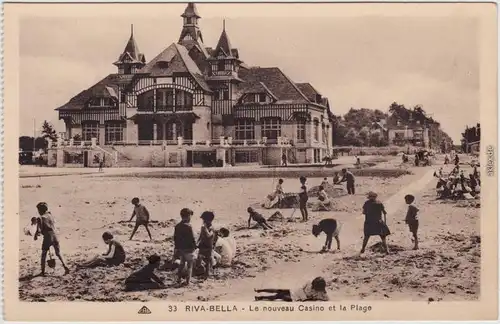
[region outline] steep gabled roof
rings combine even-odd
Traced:
[[[213,56],[217,56],[221,54],[222,54],[227,57],[232,57],[233,51],[232,52],[232,47],[228,36],[225,30],[226,29],[223,29],[216,47],[214,51],[213,52]]]
[[[182,17],[192,17],[201,18],[197,10],[196,5],[196,4],[191,2],[189,3],[188,3],[186,8],[184,12],[181,16]]]
[[[133,24],[131,27],[131,34],[129,39],[124,49],[123,53],[119,56],[118,60],[114,63],[115,65],[121,63],[125,62],[130,63],[145,63],[146,61],[144,54],[140,53],[139,49],[134,37],[133,30]]]
[[[309,101],[307,98],[289,78],[277,67],[264,68],[258,67],[251,67],[253,68],[240,70],[239,75],[244,81],[242,91],[243,93],[247,92],[247,87],[251,88],[257,83],[261,82],[278,100],[278,102],[301,103],[308,103]]]
[[[184,46],[174,43],[173,43],[154,58],[141,69],[138,73],[154,76],[173,76],[174,73],[190,73],[197,81],[202,88],[207,91],[211,91],[208,85],[202,77],[202,73],[194,61],[189,55],[188,51]],[[162,65],[161,62],[169,63]],[[201,77],[196,77],[197,75]]]
[[[310,101],[315,102],[316,102],[316,96],[318,95],[322,95],[309,83],[296,83],[297,86],[301,91]]]
[[[266,85],[262,82],[253,82],[255,83],[250,83],[246,84],[243,90],[243,95],[246,94],[255,93],[253,94],[261,93],[265,93],[267,94],[276,101],[278,101],[278,99]]]
[[[72,98],[67,103],[55,109],[57,110],[79,110],[83,108],[91,98],[96,97],[108,98],[112,98],[118,101],[117,92],[118,88],[118,84],[122,83],[121,75],[117,74],[111,74],[106,77],[89,88],[81,92]]]

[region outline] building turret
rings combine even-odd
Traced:
[[[140,52],[134,37],[133,25],[131,25],[131,34],[123,52],[119,57],[117,61],[112,63],[118,67],[118,74],[135,74],[139,70],[145,65],[146,61],[144,54]]]

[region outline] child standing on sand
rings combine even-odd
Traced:
[[[213,252],[215,236],[215,232],[212,225],[215,216],[213,212],[209,211],[202,212],[201,218],[203,221],[198,242],[199,254],[198,259],[200,263],[204,260],[205,268],[205,272],[204,276],[207,280],[211,272]]]
[[[180,284],[182,280],[184,272],[187,271],[186,276],[186,285],[189,285],[191,279],[194,259],[194,252],[197,247],[195,240],[194,233],[190,223],[191,216],[193,215],[193,211],[187,208],[183,208],[180,212],[181,220],[175,227],[174,234],[174,258],[179,258],[180,262],[178,269],[178,283]]]
[[[377,194],[371,190],[367,195],[368,199],[363,206],[363,214],[365,215],[364,230],[364,235],[362,248],[359,254],[363,254],[369,240],[370,236],[380,236],[382,242],[382,246],[385,253],[389,254],[388,246],[386,241],[386,237],[391,234],[385,220],[387,213],[384,206],[381,202],[377,200]],[[382,215],[384,216],[384,220],[382,219]]]
[[[284,289],[253,289],[257,293],[274,293],[274,295],[266,296],[255,296],[255,301],[271,301],[280,300],[288,302],[299,301],[329,301],[329,297],[326,291],[326,282],[324,278],[320,277],[316,277],[312,282],[308,282],[303,286],[299,288],[294,290]]]
[[[405,220],[405,222],[409,227],[410,232],[413,234],[414,246],[414,250],[418,250],[418,234],[417,236],[419,224],[418,215],[419,209],[413,204],[415,200],[415,196],[409,194],[404,197],[406,204],[408,204],[408,208]]]
[[[139,198],[136,197],[132,199],[132,204],[134,205],[134,209],[131,217],[129,221],[130,222],[132,221],[135,216],[136,218],[136,223],[134,228],[130,237],[131,241],[133,237],[138,229],[141,225],[145,227],[151,241],[152,237],[148,226],[149,222],[150,216],[149,212],[145,206],[141,204]]]
[[[308,194],[306,184],[306,179],[303,175],[299,178],[301,185],[299,193],[299,207],[302,217],[302,221],[305,222],[308,220],[308,212],[307,208]]]
[[[133,273],[126,279],[125,284],[125,291],[138,291],[152,289],[156,289],[165,288],[165,284],[154,272],[159,266],[161,260],[159,256],[155,254],[148,257],[148,264],[139,270]]]
[[[51,246],[54,248],[56,256],[58,257],[62,264],[65,271],[65,275],[69,273],[70,271],[68,267],[65,264],[60,253],[60,246],[59,241],[56,234],[55,223],[51,213],[49,212],[47,203],[41,202],[36,205],[36,207],[40,217],[37,218],[37,227],[36,231],[34,235],[34,240],[37,240],[39,235],[43,236],[42,246],[41,265],[41,271],[40,276],[45,276],[45,266],[47,253],[48,253]]]

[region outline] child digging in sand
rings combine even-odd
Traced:
[[[161,260],[159,256],[155,254],[148,257],[148,264],[141,269],[133,273],[126,279],[125,284],[125,291],[139,291],[144,290],[165,288],[165,284],[153,271],[158,268]]]
[[[417,250],[418,248],[418,237],[417,233],[418,233],[419,222],[417,214],[418,214],[419,210],[414,204],[415,199],[416,198],[412,195],[409,194],[404,197],[406,204],[408,204],[408,208],[405,220],[405,222],[409,227],[410,232],[413,234],[414,246],[413,250]]]
[[[313,235],[316,237],[323,232],[326,234],[326,239],[325,244],[320,252],[325,252],[331,250],[332,239],[335,238],[337,245],[337,249],[340,250],[339,230],[340,230],[337,220],[330,218],[328,219],[324,219],[320,221],[317,225],[313,225],[312,230]]]
[[[131,241],[133,237],[138,229],[141,225],[145,227],[151,241],[152,237],[148,226],[149,222],[150,215],[149,212],[145,206],[141,204],[139,198],[136,197],[132,199],[132,204],[134,205],[134,209],[131,217],[129,221],[130,222],[132,221],[135,216],[136,218],[136,223],[134,228],[130,237]]]
[[[174,259],[179,258],[180,262],[178,268],[178,285],[182,282],[184,275],[186,279],[186,285],[189,285],[191,279],[194,260],[194,252],[197,247],[195,240],[194,233],[190,223],[191,216],[193,215],[193,211],[187,208],[183,208],[180,212],[181,220],[175,227],[174,234]]]
[[[56,256],[58,257],[62,264],[66,275],[70,272],[68,267],[65,264],[60,253],[60,246],[58,238],[57,238],[54,220],[51,213],[49,212],[47,203],[43,202],[39,202],[36,206],[38,212],[40,216],[37,220],[37,229],[34,235],[34,240],[37,240],[39,235],[43,236],[42,246],[41,265],[41,271],[40,276],[45,276],[45,266],[47,254],[51,246],[54,248]]]
[[[251,220],[253,220],[259,224],[264,230],[271,229],[272,229],[272,226],[269,225],[264,217],[259,213],[255,211],[252,207],[248,207],[247,211],[249,214],[248,224],[248,228],[250,228],[251,224]]]
[[[275,295],[261,296],[255,296],[255,301],[273,301],[280,300],[288,302],[303,301],[329,301],[329,297],[326,291],[326,282],[324,278],[320,277],[316,277],[312,282],[308,282],[303,286],[299,288],[294,290],[284,289],[253,289],[257,293],[272,293]]]
[[[97,256],[93,259],[89,261],[79,265],[76,267],[83,268],[108,267],[118,266],[124,262],[126,256],[125,251],[123,247],[119,242],[115,241],[113,235],[108,232],[103,232],[102,238],[105,244],[108,245],[108,251],[101,256]]]

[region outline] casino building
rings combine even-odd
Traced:
[[[224,25],[216,47],[208,47],[204,44],[200,23],[201,17],[194,3],[188,3],[182,15],[182,28],[178,42],[170,45],[150,61],[140,51],[132,30],[126,46],[114,64],[118,70],[89,88],[80,92],[57,110],[66,127],[65,139],[52,144],[49,164],[60,166],[93,166],[99,158],[103,158],[108,166],[192,166],[214,162],[233,165],[252,164],[278,165],[286,154],[289,163],[318,163],[332,152],[332,115],[327,98],[323,97],[310,83],[295,83],[279,67],[253,67],[246,64],[237,48],[233,48]]]

